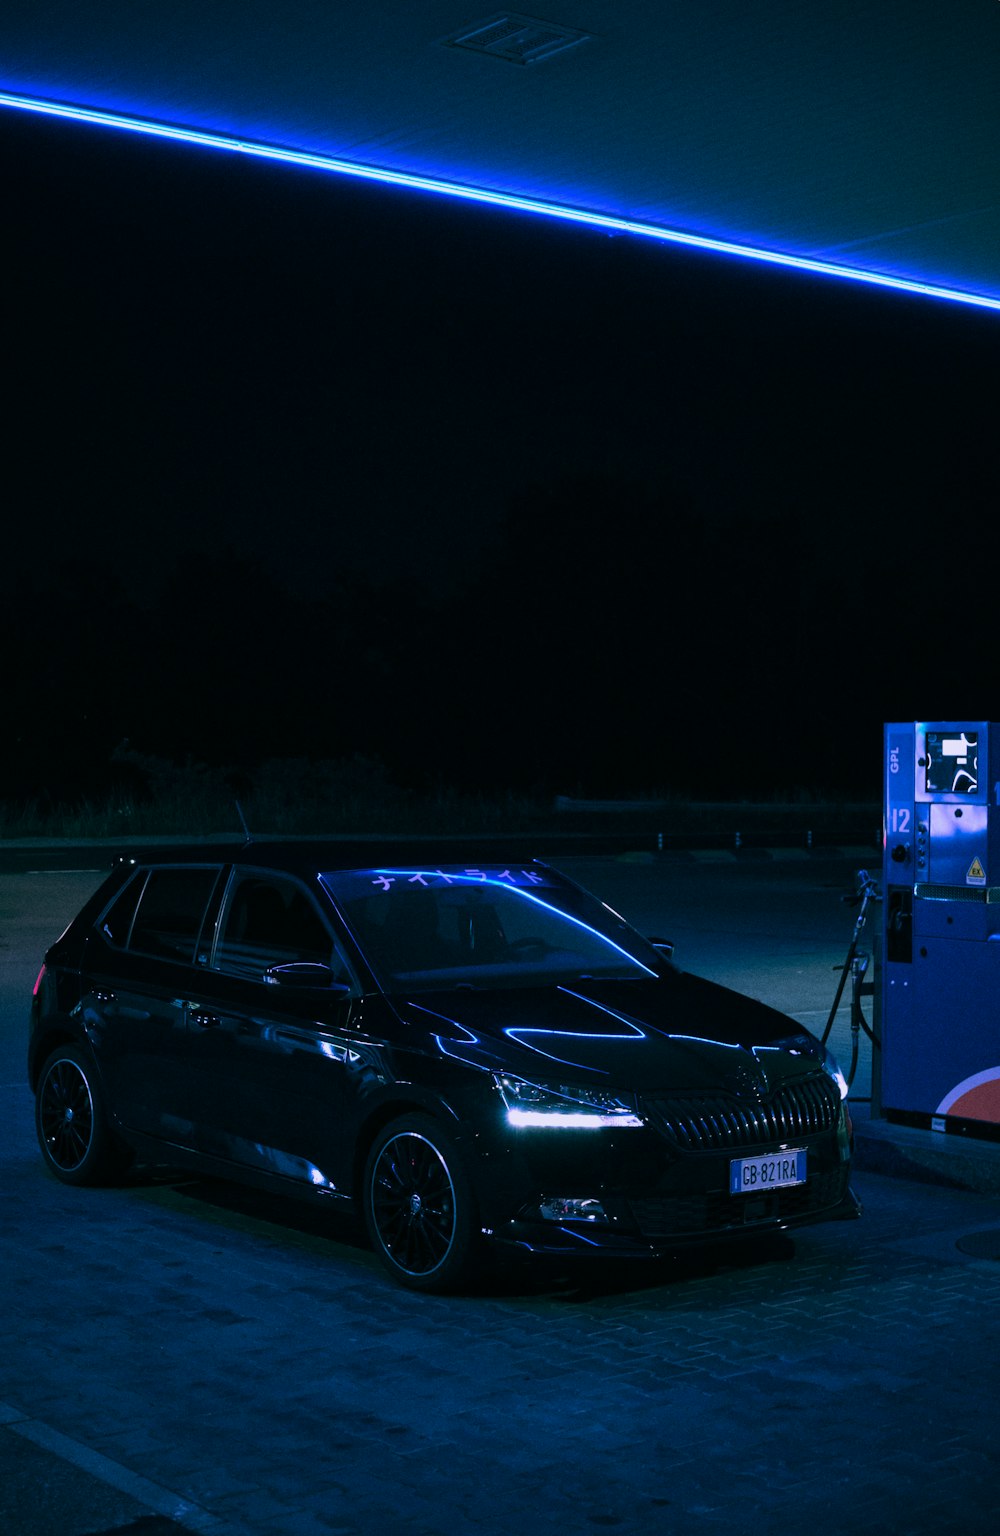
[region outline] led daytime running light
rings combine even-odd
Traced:
[[[639,1118],[627,1110],[617,1114],[574,1110],[532,1110],[509,1107],[507,1111],[507,1120],[510,1125],[517,1128],[593,1129],[610,1126],[621,1127],[638,1127],[643,1124]]]

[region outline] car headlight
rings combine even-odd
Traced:
[[[802,1034],[793,1036],[774,1042],[775,1046],[791,1053],[808,1057],[821,1066],[837,1087],[842,1101],[848,1097],[849,1086],[834,1054],[821,1042],[811,1035]]]
[[[545,1085],[505,1074],[495,1074],[494,1079],[506,1109],[506,1119],[511,1126],[565,1129],[593,1129],[605,1127],[641,1127],[643,1122],[636,1112],[634,1101],[599,1089]]]

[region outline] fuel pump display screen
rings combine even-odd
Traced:
[[[979,787],[978,754],[978,732],[927,731],[925,741],[925,792],[929,794],[976,794]]]

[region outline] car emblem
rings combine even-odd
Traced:
[[[756,1063],[740,1062],[738,1066],[726,1076],[726,1086],[739,1097],[751,1097],[758,1100],[763,1100],[767,1092],[767,1082],[762,1070]]]

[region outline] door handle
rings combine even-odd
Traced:
[[[201,1029],[209,1029],[221,1027],[222,1021],[220,1017],[211,1013],[199,1012],[192,1012],[190,1015],[191,1022]]]

